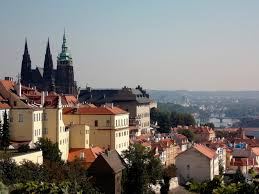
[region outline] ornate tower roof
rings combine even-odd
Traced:
[[[65,30],[63,36],[62,50],[58,57],[58,60],[61,61],[71,61],[72,59],[71,55],[68,51],[67,41],[66,39]]]

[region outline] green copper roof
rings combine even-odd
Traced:
[[[66,40],[65,31],[63,37],[62,50],[60,54],[59,53],[58,59],[62,61],[69,60],[73,59],[72,58],[69,52],[68,53],[68,48],[66,42]]]

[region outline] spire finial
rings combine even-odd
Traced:
[[[63,41],[66,40],[65,32],[65,28],[64,28]]]
[[[27,42],[27,38],[25,38],[25,43],[24,54],[28,54],[28,47]]]
[[[48,52],[50,55],[50,50],[49,37],[48,38],[46,51],[46,55]]]

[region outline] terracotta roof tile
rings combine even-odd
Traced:
[[[74,114],[91,115],[111,115],[122,114],[126,114],[127,112],[117,107],[109,108],[111,107],[80,107],[79,109],[73,108],[64,108],[63,110],[63,114]]]
[[[93,147],[91,148],[78,148],[70,149],[68,157],[68,161],[70,162],[75,160],[76,159],[80,159],[80,155],[83,151],[84,155],[84,159],[82,160],[85,164],[94,162],[94,161],[98,156],[99,155],[103,153],[105,151],[99,147]]]
[[[213,150],[205,146],[200,144],[197,144],[192,147],[194,148],[201,153],[211,159],[212,159],[216,156],[216,152]]]

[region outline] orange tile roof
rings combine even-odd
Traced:
[[[197,144],[192,147],[194,148],[201,153],[211,159],[213,159],[215,157],[216,153],[215,151],[205,146],[200,144]]]
[[[255,147],[251,149],[253,153],[257,156],[259,156],[259,147]]]
[[[0,84],[1,82],[2,84],[6,89],[7,90],[15,89],[14,88],[14,82],[9,80],[0,80]]]
[[[104,150],[102,148],[98,147],[94,147],[90,148],[76,148],[70,149],[68,157],[68,161],[70,162],[75,160],[76,159],[80,159],[80,153],[84,152],[84,159],[81,161],[84,163],[90,163],[94,162],[94,161],[98,156],[99,155],[102,153],[104,153]]]
[[[11,107],[6,103],[1,103],[0,101],[0,109],[9,109]]]
[[[68,105],[74,105],[78,103],[78,101],[75,96],[69,95],[65,95],[63,96],[62,96],[65,100]]]
[[[73,108],[64,108],[63,110],[63,114],[70,114],[93,115],[111,115],[122,114],[126,114],[127,112],[117,107],[109,108],[111,107],[80,107],[79,109]]]

